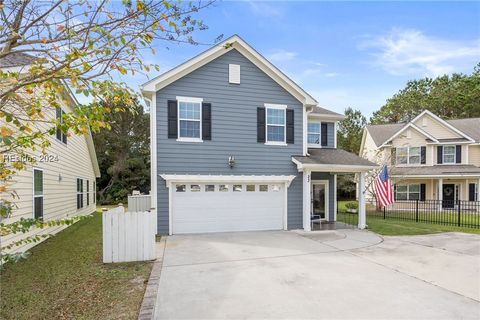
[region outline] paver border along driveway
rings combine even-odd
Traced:
[[[478,319],[480,315],[480,304],[476,295],[479,291],[480,236],[464,237],[454,234],[445,234],[432,240],[431,236],[413,237],[388,237],[382,238],[371,232],[355,230],[341,230],[306,233],[281,231],[276,232],[250,232],[192,235],[176,235],[167,238],[156,306],[156,318],[161,319],[274,319],[282,318],[345,319]],[[463,285],[455,286],[452,282],[440,280],[453,275]],[[458,243],[449,246],[448,237]],[[435,243],[444,243],[442,248],[435,247]],[[457,250],[464,247],[464,253]]]

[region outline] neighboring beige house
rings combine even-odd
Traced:
[[[480,167],[480,118],[445,120],[426,110],[408,123],[379,125],[367,125],[364,131],[359,155],[379,164],[388,164],[389,172],[395,186],[395,196],[397,200],[444,200],[444,206],[453,206],[456,200],[479,201]],[[368,196],[373,197],[371,190]]]
[[[36,163],[31,167],[18,173],[12,180],[7,183],[8,193],[0,193],[0,201],[5,200],[13,202],[14,206],[10,217],[1,222],[8,223],[24,218],[41,218],[45,220],[58,219],[79,215],[89,214],[95,211],[96,203],[95,195],[96,185],[96,179],[100,174],[92,138],[90,133],[83,136],[77,135],[66,136],[58,129],[55,135],[49,137],[51,144],[47,149],[45,154],[33,151],[29,154],[36,159]],[[62,108],[44,107],[45,119],[54,119],[62,113],[72,112],[71,105],[75,106],[77,102],[67,87],[59,97]],[[32,57],[24,55],[18,55],[5,60],[0,60],[0,68],[21,70],[26,68]],[[27,234],[18,233],[0,238],[2,248],[12,242],[28,235],[47,233],[55,233],[66,227],[55,227],[46,229],[36,229]],[[52,127],[52,123],[45,122],[39,123],[35,126],[45,128]],[[16,247],[14,251],[24,251],[34,245],[25,245],[27,246]],[[2,155],[5,161],[14,161],[15,155]],[[13,199],[9,192],[14,190],[17,196]],[[0,127],[6,124],[0,120]]]

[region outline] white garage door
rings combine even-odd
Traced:
[[[245,183],[241,184],[231,183],[174,183],[172,187],[172,234],[190,233],[265,230],[281,230],[283,227],[285,184],[273,184]]]

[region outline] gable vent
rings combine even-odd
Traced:
[[[240,65],[234,64],[229,64],[229,83],[236,84],[240,84]]]

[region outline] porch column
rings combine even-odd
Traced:
[[[439,210],[442,210],[443,192],[443,180],[444,179],[440,178],[438,180],[438,195],[437,197],[439,201],[438,207],[439,205]]]
[[[366,227],[366,213],[365,192],[365,172],[361,172],[359,176],[360,176],[358,186],[358,228],[361,229],[365,229]]]
[[[311,231],[311,220],[310,222],[311,216],[311,171],[307,170],[304,170],[303,173],[303,227],[304,231]]]

